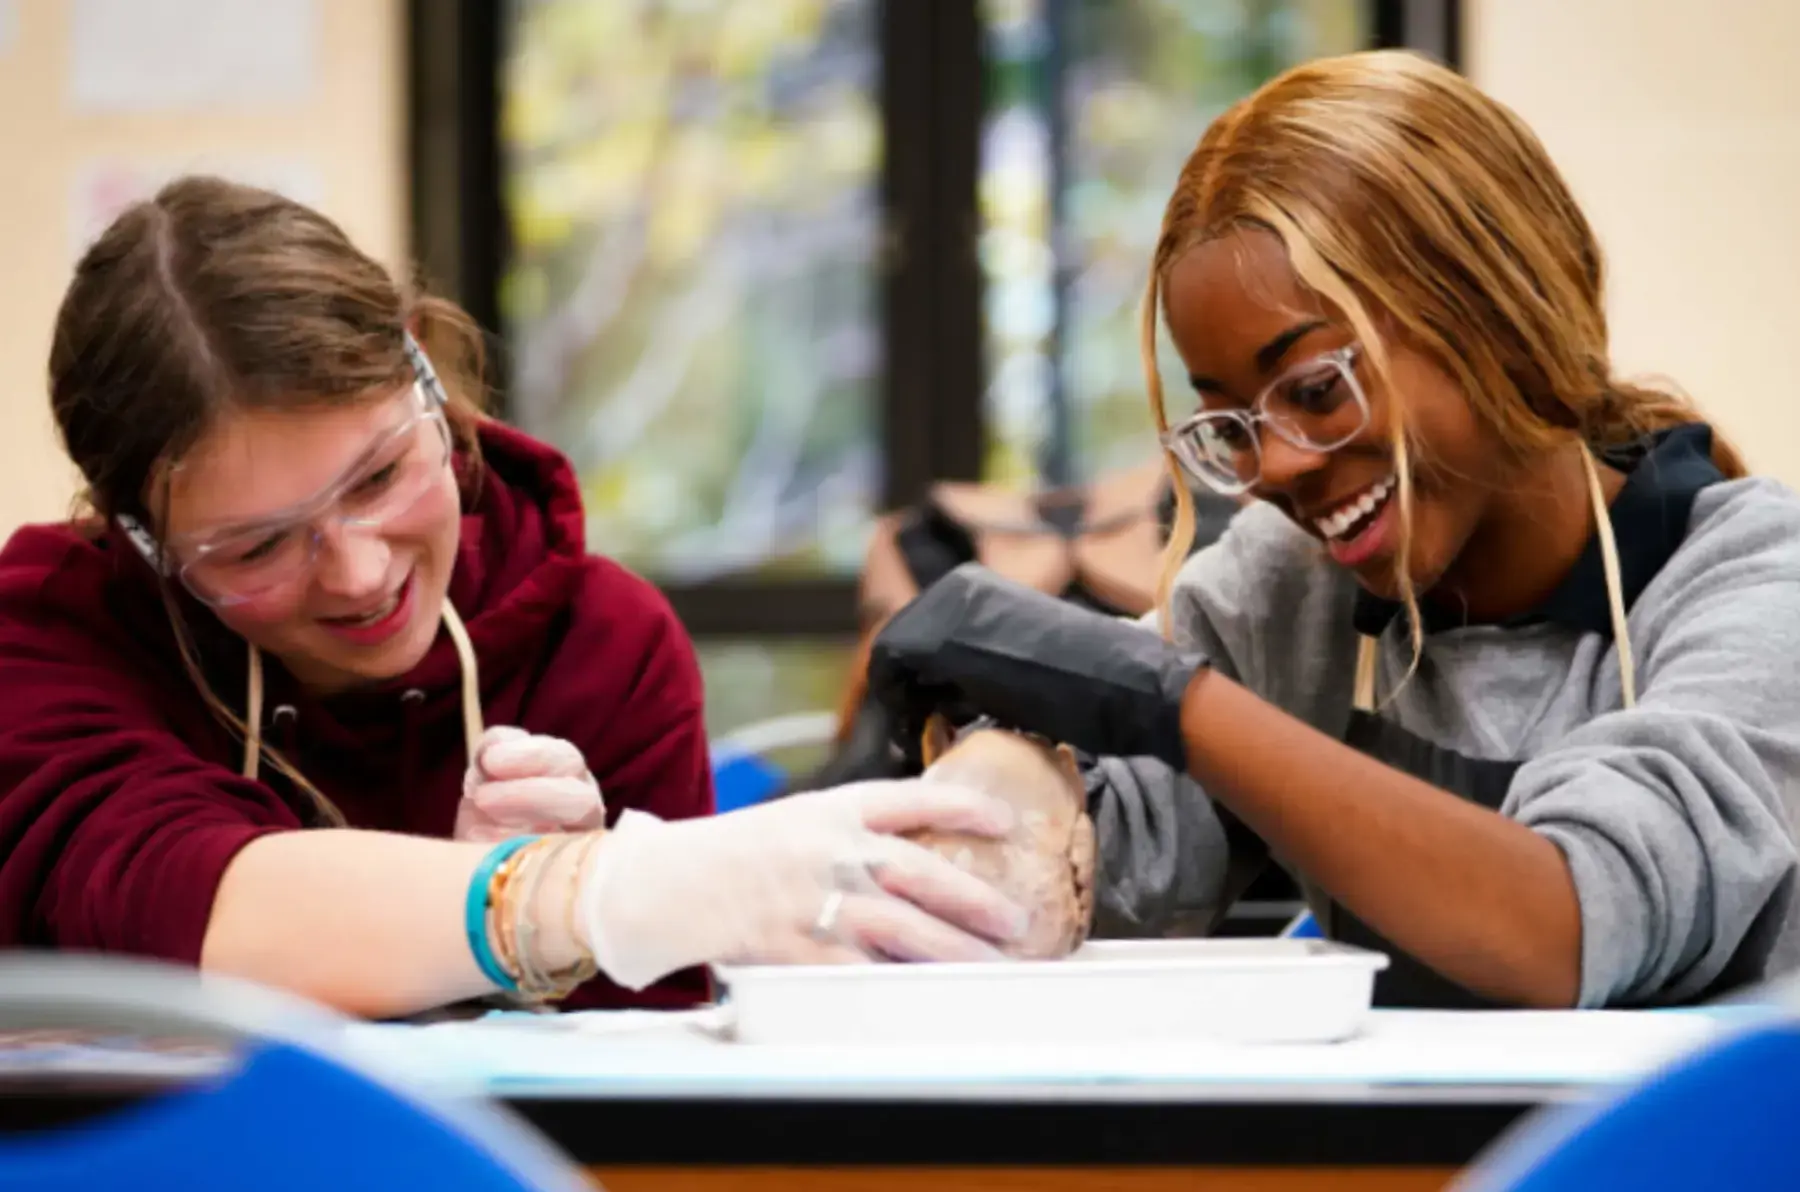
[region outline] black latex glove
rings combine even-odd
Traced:
[[[1200,653],[1179,651],[1152,630],[1074,606],[998,576],[977,564],[964,564],[935,583],[893,617],[872,643],[868,688],[892,715],[900,746],[916,757],[925,721],[934,712],[958,721],[983,713],[1011,729],[1034,733],[1097,755],[1156,757],[1183,772],[1188,765],[1180,727],[1180,705],[1193,673],[1207,661]]]

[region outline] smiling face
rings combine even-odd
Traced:
[[[1277,381],[1274,397],[1287,393],[1340,410],[1356,410],[1347,382],[1337,377],[1338,392],[1323,356],[1352,348],[1354,376],[1367,400],[1369,416],[1361,431],[1331,451],[1303,448],[1263,424],[1260,430],[1261,469],[1250,493],[1278,506],[1375,594],[1397,600],[1401,593],[1396,570],[1401,544],[1395,477],[1392,395],[1378,383],[1347,322],[1298,280],[1280,239],[1266,231],[1247,227],[1201,243],[1175,259],[1163,290],[1168,327],[1203,409],[1246,410]],[[1423,593],[1451,571],[1482,526],[1513,471],[1492,435],[1485,431],[1454,381],[1429,358],[1399,342],[1387,343],[1392,386],[1404,395],[1412,429],[1414,509],[1409,561],[1413,586]]]
[[[308,689],[326,693],[402,675],[420,662],[436,636],[460,533],[460,507],[441,416],[432,417],[411,385],[341,406],[231,411],[219,420],[169,475],[167,540],[204,598],[230,588],[234,598],[211,601],[222,622],[248,642],[279,658]]]

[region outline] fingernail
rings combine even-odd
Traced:
[[[1030,928],[1032,917],[1030,911],[1009,902],[1009,910],[1002,920],[1002,928],[1005,940],[1011,942],[1023,937]]]

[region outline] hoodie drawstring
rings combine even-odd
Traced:
[[[447,597],[442,605],[442,620],[453,641],[458,656],[461,679],[465,741],[469,759],[473,762],[484,730],[476,656],[465,627]],[[254,645],[249,645],[246,729],[247,733],[242,768],[243,776],[253,780],[258,778],[263,745],[262,727],[263,677],[260,653]],[[416,752],[412,744],[414,736],[409,727],[406,739],[408,752]],[[404,706],[415,706],[417,701],[403,701]],[[409,712],[407,724],[413,723]]]
[[[1591,452],[1583,451],[1583,458],[1591,504],[1596,516],[1596,530],[1599,541],[1615,646],[1618,655],[1623,706],[1629,710],[1636,705],[1636,669],[1628,631],[1628,619],[1623,597],[1615,538],[1603,487]],[[1353,707],[1364,712],[1374,712],[1377,659],[1376,639],[1365,635],[1359,638],[1354,684]]]

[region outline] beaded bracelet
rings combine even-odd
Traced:
[[[545,874],[566,847],[570,837],[559,835],[547,838],[541,851],[527,868],[522,869],[516,887],[510,886],[499,909],[499,916],[510,921],[512,938],[516,948],[516,967],[521,994],[533,998],[542,998],[549,980],[538,964],[537,926],[534,920],[538,890]]]
[[[582,956],[570,967],[560,972],[550,972],[541,967],[536,942],[540,926],[538,920],[542,908],[538,897],[543,880],[564,856],[573,850],[578,855],[570,874],[567,904],[575,903],[580,881],[580,867],[596,833],[591,836],[561,835],[538,856],[533,856],[529,873],[520,873],[520,884],[523,888],[510,912],[514,936],[519,942],[519,984],[524,995],[539,1000],[555,1000],[566,997],[596,973],[591,956]],[[581,936],[574,930],[569,930],[569,939],[579,947]],[[564,913],[572,917],[566,904]]]
[[[519,852],[540,839],[536,836],[521,836],[504,841],[494,847],[480,862],[471,877],[465,900],[465,935],[478,967],[493,984],[508,992],[517,992],[519,986],[496,956],[489,930],[489,915],[496,889],[503,881],[502,869]]]
[[[563,999],[599,973],[592,954],[580,954],[572,964],[554,973],[541,966],[537,941],[543,916],[549,913],[540,903],[539,892],[548,874],[566,854],[574,853],[561,910],[568,937],[582,953],[577,911],[582,872],[594,846],[605,833],[603,829],[577,834],[557,834],[529,839],[492,874],[488,897],[487,936],[497,967],[512,978],[504,1000],[515,1007],[538,1008],[545,1002]]]
[[[583,937],[578,919],[582,876],[594,850],[605,834],[604,830],[587,833],[582,841],[576,858],[572,866],[564,903],[565,929],[570,939],[579,940]],[[597,975],[598,967],[594,957],[589,953],[578,966],[578,973],[582,982]]]

